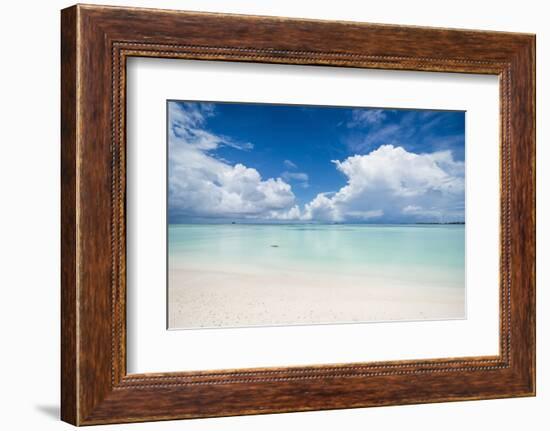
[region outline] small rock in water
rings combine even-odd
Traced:
[[[280,247],[276,244],[272,244],[271,247],[275,248]]]

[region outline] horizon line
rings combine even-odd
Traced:
[[[363,222],[309,222],[305,221],[293,222],[289,221],[275,222],[271,221],[261,222],[248,221],[244,222],[243,221],[205,222],[197,222],[187,221],[185,222],[168,222],[168,225],[188,224],[205,225],[238,225],[236,224],[245,225],[301,225],[305,224],[312,225],[465,225],[466,221],[436,222],[387,222],[383,223]]]

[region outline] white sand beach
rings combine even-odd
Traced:
[[[410,281],[388,280],[370,276],[337,274],[329,272],[275,271],[235,265],[217,265],[213,263],[209,265],[199,264],[169,269],[169,325],[170,329],[259,326],[411,320],[458,319],[465,317],[465,299],[463,287],[412,285]]]

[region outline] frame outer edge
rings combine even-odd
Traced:
[[[525,255],[527,259],[530,283],[525,289],[525,293],[528,297],[529,308],[527,320],[529,338],[528,359],[528,396],[536,396],[536,271],[536,35],[528,37],[526,48],[524,52],[525,59],[522,63],[527,69],[525,79],[525,85],[527,89],[526,104],[531,114],[525,118],[526,124],[529,157],[526,162],[529,173],[528,178],[529,185],[526,199],[529,210],[529,229],[527,233],[528,250]]]
[[[537,355],[536,348],[537,344],[536,339],[536,285],[537,280],[536,273],[536,243],[537,239],[536,234],[536,185],[537,181],[536,172],[536,142],[537,138],[536,129],[536,47],[536,35],[533,35],[531,45],[530,53],[532,61],[532,73],[533,93],[531,99],[533,120],[532,134],[533,150],[532,161],[533,193],[532,197],[533,207],[532,213],[534,244],[533,266],[532,273],[534,285],[533,286],[532,299],[533,303],[532,330],[533,349],[532,366],[532,378],[533,380],[532,395],[536,397],[537,387],[537,366],[536,359]]]
[[[530,179],[532,183],[532,188],[529,198],[531,209],[530,221],[532,225],[531,228],[532,241],[529,258],[531,259],[530,276],[532,277],[529,289],[529,295],[531,310],[529,321],[530,329],[530,341],[531,345],[530,354],[530,368],[529,372],[530,380],[529,396],[536,396],[537,385],[536,384],[537,377],[536,372],[537,367],[536,354],[537,347],[536,334],[536,227],[536,126],[536,35],[532,35],[529,39],[528,44],[527,55],[528,59],[527,63],[530,68],[530,74],[527,78],[530,90],[528,102],[531,109],[531,123],[527,125],[530,132],[529,141],[531,149],[531,156],[529,161],[530,175]]]
[[[512,267],[511,274],[514,300],[512,304],[513,324],[513,341],[515,345],[511,358],[515,376],[515,382],[518,386],[521,396],[536,396],[536,215],[536,180],[535,163],[536,148],[535,119],[536,85],[535,76],[536,70],[535,35],[526,37],[523,45],[517,49],[511,62],[513,107],[512,112],[511,131],[513,142],[512,149],[512,168],[511,172],[512,194],[511,222],[513,226],[512,249]]]
[[[61,11],[61,164],[61,323],[61,395],[60,412],[61,420],[74,425],[79,424],[78,355],[78,333],[77,316],[78,312],[77,283],[77,207],[78,203],[77,170],[78,72],[78,6],[72,6]]]

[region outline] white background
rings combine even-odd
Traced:
[[[128,249],[128,369],[129,373],[339,363],[469,356],[498,355],[499,297],[499,225],[494,221],[499,219],[499,82],[496,76],[278,65],[267,65],[143,58],[130,60],[128,67],[128,136],[127,149],[128,189],[127,243]],[[166,99],[216,100],[324,105],[390,107],[459,110],[466,111],[466,263],[467,319],[434,321],[266,327],[205,330],[166,330],[166,211]]]
[[[4,2],[0,19],[2,38],[2,65],[0,69],[1,139],[0,173],[2,200],[0,218],[1,288],[0,315],[3,341],[0,362],[2,373],[0,388],[2,411],[0,426],[8,430],[29,429],[51,430],[71,428],[57,420],[59,405],[59,54],[59,9],[71,3],[63,1]],[[547,23],[549,14],[542,1],[526,0],[520,2],[464,0],[460,2],[416,1],[359,2],[355,0],[320,2],[289,0],[239,1],[235,0],[153,1],[136,0],[111,2],[104,0],[104,4],[113,4],[241,13],[365,21],[385,23],[532,32],[537,33],[538,194],[538,306],[538,397],[531,398],[274,415],[99,427],[95,429],[196,430],[249,430],[310,429],[321,430],[344,429],[469,430],[484,427],[501,430],[546,429],[550,421],[549,322],[550,296],[544,291],[550,282],[548,269],[550,234],[546,220],[550,218],[549,196],[543,184],[550,184],[550,174],[543,169],[550,161],[550,151],[547,144],[550,128],[543,119],[550,117],[549,67],[550,33]]]

